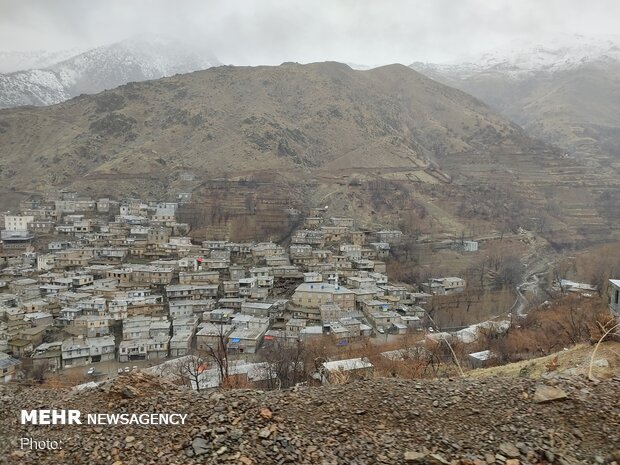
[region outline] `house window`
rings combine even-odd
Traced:
[[[620,295],[620,290],[616,290],[615,293],[615,304],[618,304],[619,303]]]

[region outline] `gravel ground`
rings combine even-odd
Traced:
[[[421,381],[378,379],[331,386],[272,392],[245,390],[196,393],[170,385],[140,372],[109,381],[96,389],[78,392],[6,385],[0,387],[0,463],[21,464],[220,464],[431,464],[620,464],[620,377],[594,383],[578,377],[563,377],[547,381],[509,378],[464,379]],[[185,426],[20,425],[20,409],[78,409],[83,413],[143,413],[160,412],[189,414]],[[21,437],[31,437],[37,440],[63,440],[62,450],[33,450],[20,448]]]

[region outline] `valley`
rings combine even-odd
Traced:
[[[535,1],[315,0],[246,2],[121,0],[0,1],[0,464],[45,465],[319,464],[324,465],[620,465],[620,68],[619,1]]]

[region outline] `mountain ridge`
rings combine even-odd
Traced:
[[[93,96],[81,96],[58,106],[0,112],[5,122],[16,117],[32,118],[31,122],[21,119],[33,131],[38,117],[66,121],[80,132],[74,139],[66,141],[74,147],[81,139],[99,146],[104,140],[118,146],[120,141],[133,150],[150,145],[149,139],[175,126],[193,139],[202,134],[205,144],[217,152],[220,146],[219,138],[235,136],[245,148],[237,151],[236,157],[242,159],[247,154],[274,154],[278,165],[317,166],[360,146],[337,135],[331,148],[317,136],[336,136],[327,120],[342,125],[341,132],[366,139],[368,143],[378,143],[387,149],[378,166],[394,165],[404,155],[418,157],[422,160],[434,158],[441,142],[444,150],[458,151],[475,148],[478,140],[460,126],[459,118],[489,118],[491,124],[509,136],[514,133],[524,137],[516,126],[495,116],[481,103],[463,92],[442,86],[402,65],[389,65],[367,71],[355,71],[346,65],[334,62],[323,62],[305,65],[287,64],[276,66],[240,67],[225,66],[160,80],[128,85]],[[452,134],[439,142],[425,132]],[[435,110],[448,114],[455,112],[450,118],[441,119],[430,113]],[[8,139],[9,131],[5,129],[3,147],[20,142]],[[200,164],[210,163],[210,157],[197,156],[194,161]],[[375,159],[361,156],[356,160],[366,166]],[[77,109],[82,107],[90,113],[85,121]],[[49,146],[62,150],[62,144],[53,142]],[[358,102],[360,97],[365,99],[363,109]],[[226,130],[208,132],[209,128]],[[158,91],[163,97],[157,103]],[[191,152],[198,155],[195,145]],[[113,127],[104,127],[107,121]]]
[[[576,34],[557,34],[542,41],[522,40],[514,41],[509,44],[458,60],[454,60],[443,63],[433,63],[415,62],[410,65],[414,68],[427,66],[430,70],[434,70],[443,74],[461,78],[470,77],[474,74],[487,72],[502,73],[513,77],[544,72],[551,73],[577,68],[592,63],[601,63],[620,62],[620,35],[594,36],[587,36]]]

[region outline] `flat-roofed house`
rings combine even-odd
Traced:
[[[197,349],[200,351],[205,351],[211,348],[217,348],[221,340],[225,344],[229,334],[233,331],[233,326],[229,324],[218,324],[208,323],[203,325],[196,335],[197,343]]]
[[[62,351],[62,362],[65,367],[74,366],[80,366],[87,365],[90,361],[90,348],[85,338],[81,336],[65,339],[62,343],[61,349]]]
[[[101,337],[91,337],[86,339],[89,349],[90,361],[94,362],[111,361],[115,360],[115,341],[113,336],[105,336]]]
[[[620,316],[620,279],[609,279],[608,294],[609,308],[616,316]]]
[[[0,382],[6,383],[12,380],[17,376],[21,362],[15,358],[11,357],[7,354],[0,352]]]
[[[189,317],[193,315],[201,314],[204,312],[212,310],[215,306],[216,302],[212,299],[208,299],[204,300],[175,300],[169,302],[169,313],[170,317],[175,318]]]
[[[81,334],[87,337],[98,337],[105,336],[110,334],[110,330],[111,318],[107,316],[91,315],[82,315],[75,318],[74,323],[75,328],[79,330]]]
[[[355,294],[350,290],[336,284],[320,283],[302,283],[296,289],[293,295],[292,300],[294,304],[302,307],[317,308],[324,304],[333,303],[337,305],[342,309],[346,311],[351,311],[355,309]]]
[[[324,304],[320,306],[320,311],[321,321],[325,324],[331,322],[336,321],[343,317],[345,313],[338,305],[331,303],[327,303],[329,304]]]
[[[191,350],[192,337],[192,333],[188,332],[183,332],[174,335],[170,340],[170,353],[171,357],[177,357],[184,356],[189,354]]]
[[[58,342],[43,343],[36,347],[31,356],[33,360],[33,364],[36,366],[41,366],[52,371],[58,370],[62,368],[62,341],[56,341]]]
[[[119,348],[119,362],[126,362],[136,360],[146,360],[148,352],[147,350],[149,343],[150,339],[146,338],[141,339],[137,339],[127,340],[121,341]]]
[[[266,331],[267,330],[255,329],[248,329],[242,328],[240,329],[235,329],[230,334],[227,340],[227,347],[228,351],[238,353],[255,353],[259,346]]]
[[[292,318],[287,321],[286,326],[286,331],[290,333],[296,334],[300,333],[301,330],[306,327],[307,321],[308,320],[296,318]]]
[[[466,284],[464,279],[457,277],[447,277],[443,278],[434,278],[426,282],[421,285],[422,289],[427,292],[434,295],[447,295],[464,291]]]
[[[147,342],[147,358],[150,360],[156,359],[160,359],[168,357],[169,351],[169,346],[171,337],[167,335],[156,335],[156,336],[149,338]]]

